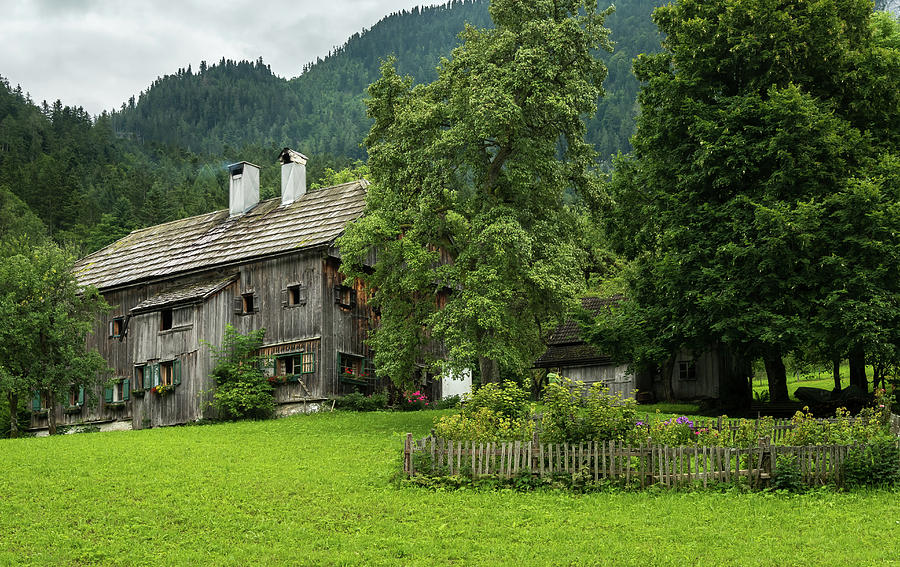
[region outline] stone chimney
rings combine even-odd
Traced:
[[[259,167],[248,162],[240,162],[228,166],[230,174],[229,193],[229,202],[230,216],[233,217],[245,213],[254,207],[259,201]]]
[[[279,156],[281,163],[281,199],[282,205],[288,205],[301,198],[306,192],[306,165],[308,158],[302,154],[288,148],[284,148]]]

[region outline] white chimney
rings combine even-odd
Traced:
[[[230,197],[229,203],[230,217],[240,215],[252,209],[259,201],[259,167],[248,162],[240,162],[228,166],[230,177],[229,191]]]
[[[288,205],[301,198],[306,192],[306,165],[308,158],[302,154],[288,148],[284,148],[279,157],[282,164],[281,169],[281,198],[282,205]]]

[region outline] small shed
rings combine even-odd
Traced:
[[[548,350],[533,364],[537,368],[544,368],[570,378],[581,381],[588,385],[600,382],[609,388],[610,393],[626,398],[633,397],[636,387],[635,376],[630,370],[628,364],[617,363],[584,341],[581,337],[579,324],[570,318],[555,329],[548,342]],[[601,311],[618,305],[623,298],[619,296],[606,298],[586,297],[581,299],[581,304],[584,309],[594,315],[598,315]]]

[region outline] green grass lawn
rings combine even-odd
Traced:
[[[900,565],[897,492],[818,493],[792,497],[762,493],[604,493],[579,496],[562,492],[434,492],[390,483],[400,464],[400,449],[405,431],[424,436],[437,412],[359,414],[337,412],[270,421],[0,441],[0,565],[518,565]]]

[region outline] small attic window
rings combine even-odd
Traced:
[[[160,315],[160,330],[168,330],[172,328],[173,324],[173,312],[171,308],[161,310]]]
[[[287,305],[294,306],[305,305],[308,300],[308,291],[307,287],[300,284],[287,286]]]
[[[123,335],[124,327],[124,317],[116,317],[110,321],[109,328],[109,338],[118,338]]]
[[[231,168],[231,175],[233,178],[242,176],[243,170],[244,169],[243,164],[239,164],[234,166]]]
[[[234,296],[234,313],[237,315],[244,315],[251,314],[258,312],[260,304],[259,298],[257,292],[249,291],[239,295]]]

